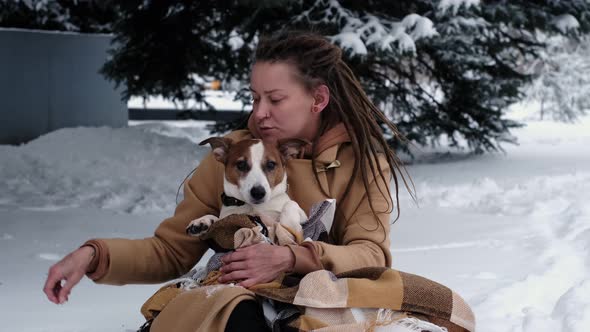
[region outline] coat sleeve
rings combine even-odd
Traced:
[[[295,265],[292,271],[299,274],[304,274],[321,269],[329,270],[337,274],[365,267],[391,267],[390,238],[390,218],[393,207],[393,202],[387,190],[389,184],[391,172],[383,157],[378,159],[385,181],[380,176],[377,171],[376,178],[370,179],[369,196],[366,191],[362,194],[355,193],[346,198],[341,199],[342,203],[337,209],[332,234],[335,244],[330,244],[318,241],[305,242],[300,246],[289,246],[295,256]],[[365,190],[361,180],[357,178],[357,182],[351,190]],[[369,201],[371,201],[375,211],[373,215]]]
[[[175,210],[173,217],[166,219],[158,226],[153,237],[133,240],[127,239],[97,239],[88,241],[87,245],[93,246],[97,252],[95,259],[97,259],[96,270],[87,275],[97,283],[119,285],[134,283],[160,283],[177,277],[189,271],[198,261],[208,249],[207,245],[197,238],[186,235],[185,229],[190,221],[208,214],[218,215],[220,206],[219,198],[221,194],[223,184],[223,166],[209,153],[198,166],[190,180],[184,183],[184,198]]]

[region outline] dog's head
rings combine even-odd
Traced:
[[[251,139],[235,142],[228,138],[220,137],[213,137],[202,141],[200,145],[210,144],[216,160],[224,164],[225,168],[224,190],[227,195],[234,197],[252,205],[265,203],[273,197],[286,192],[287,188],[286,177],[286,161],[300,155],[304,148],[309,142],[299,139],[282,139],[275,144],[265,143],[259,139]]]

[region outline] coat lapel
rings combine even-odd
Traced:
[[[328,183],[328,172],[332,171],[336,168],[340,167],[340,161],[336,159],[339,145],[335,145],[323,151],[316,159],[316,170],[312,169],[312,164],[310,159],[293,159],[288,161],[287,166],[289,189],[289,195],[299,203],[306,213],[309,213],[311,206],[316,203],[332,197],[331,189]],[[319,187],[314,174],[317,174],[319,181]],[[326,194],[322,193],[320,186]]]

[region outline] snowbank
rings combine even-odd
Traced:
[[[0,203],[14,207],[51,210],[66,208],[85,207],[106,208],[129,213],[171,211],[176,204],[175,197],[178,187],[209,149],[197,145],[198,138],[207,135],[201,125],[194,127],[177,127],[159,123],[148,123],[126,128],[76,128],[59,130],[43,136],[27,144],[16,147],[0,145],[2,164],[0,168]]]

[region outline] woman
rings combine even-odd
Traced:
[[[273,280],[283,272],[304,275],[313,271],[324,269],[337,273],[367,267],[390,267],[389,232],[390,215],[394,207],[389,188],[390,179],[395,181],[395,197],[398,202],[398,176],[402,178],[396,157],[384,139],[378,122],[385,123],[394,134],[398,134],[396,128],[369,100],[352,72],[342,59],[341,50],[322,37],[307,33],[287,33],[262,40],[257,49],[251,76],[253,107],[247,130],[233,132],[229,136],[236,140],[255,137],[271,142],[283,138],[299,137],[313,142],[302,159],[289,160],[289,194],[307,212],[313,204],[328,198],[336,198],[337,208],[334,223],[329,235],[331,244],[317,241],[283,247],[260,244],[245,248],[225,256],[220,282],[238,281],[246,288]],[[96,282],[109,284],[158,283],[178,277],[191,269],[207,250],[207,246],[196,238],[185,235],[185,228],[190,221],[204,215],[218,213],[221,201],[223,170],[210,154],[202,162],[184,188],[184,199],[177,207],[174,216],[162,222],[153,237],[141,240],[111,239],[90,240],[50,268],[44,291],[53,303],[66,302],[71,290],[85,274]],[[152,331],[185,331],[240,328],[244,330],[265,329],[261,310],[245,288],[233,287],[224,291],[225,302],[218,308],[200,308],[194,295],[184,294],[170,303],[154,321]],[[204,319],[208,314],[201,310],[215,310],[215,316]]]

